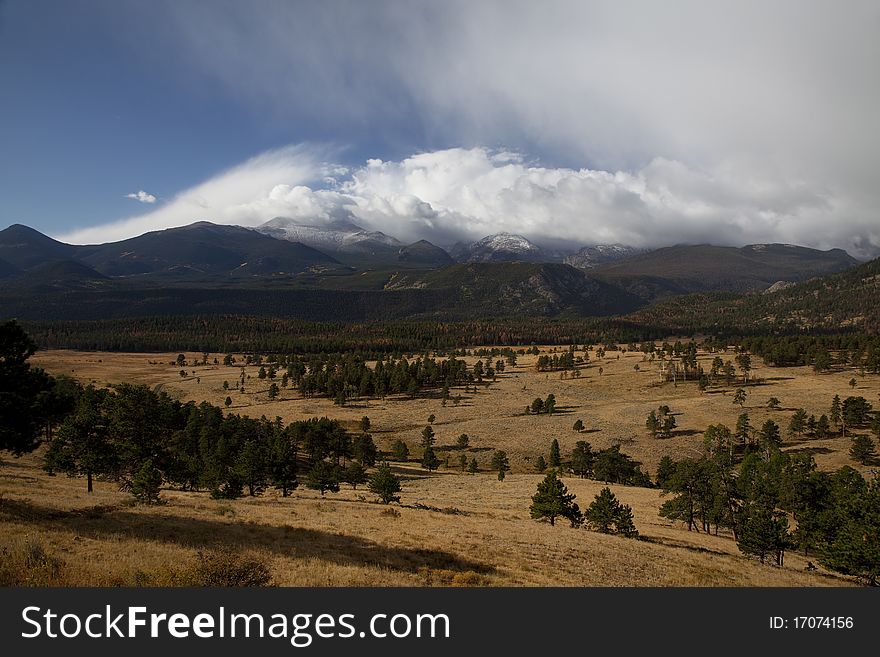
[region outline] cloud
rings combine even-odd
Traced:
[[[142,203],[154,204],[157,200],[156,196],[147,192],[141,189],[139,192],[126,194],[124,197],[136,200]]]
[[[298,3],[265,1],[257,13],[241,2],[210,3],[156,2],[129,24],[145,26],[126,33],[126,42],[150,61],[166,56],[185,89],[207,83],[266,125],[301,126],[305,134],[331,135],[361,152],[398,158],[395,162],[367,164],[352,172],[326,172],[319,184],[277,175],[277,193],[240,188],[236,204],[212,201],[215,220],[238,216],[250,225],[254,216],[287,209],[295,216],[352,216],[414,237],[421,228],[449,238],[504,227],[559,239],[667,242],[678,239],[736,242],[764,239],[845,246],[864,255],[878,252],[880,133],[875,124],[879,104],[880,6],[873,0],[753,3],[683,0],[673,3],[580,0],[405,3],[399,1]],[[505,144],[487,159],[474,147]],[[522,152],[554,166],[526,165]],[[163,48],[155,49],[156,32],[162,35]],[[181,198],[173,214],[189,207]],[[398,159],[420,148],[424,154]]]
[[[502,231],[519,233],[545,245],[568,246],[620,242],[636,246],[653,247],[681,243],[746,244],[760,242],[798,243],[822,248],[841,247],[863,257],[880,254],[880,232],[873,212],[840,195],[833,185],[766,177],[750,169],[747,162],[731,159],[701,170],[679,161],[658,157],[633,171],[540,166],[512,150],[494,150],[483,147],[446,149],[416,154],[398,161],[371,159],[357,167],[344,167],[319,159],[328,154],[312,147],[293,146],[262,154],[180,194],[163,207],[146,214],[65,236],[65,240],[77,242],[115,239],[204,219],[221,223],[255,226],[280,215],[311,225],[350,220],[368,229],[381,230],[408,242],[423,238],[445,245]]]
[[[119,240],[139,235],[145,232],[184,225],[201,220],[208,220],[223,224],[256,225],[264,221],[265,214],[271,204],[270,194],[275,185],[304,183],[319,179],[326,172],[320,163],[331,154],[329,150],[307,145],[295,145],[267,151],[212,177],[200,184],[182,191],[160,207],[148,213],[124,218],[107,224],[73,231],[59,237],[65,241],[82,244]]]

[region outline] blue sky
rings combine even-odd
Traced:
[[[659,5],[651,2],[402,2],[165,1],[8,0],[0,4],[0,226],[21,222],[71,242],[105,241],[202,219],[253,226],[281,214],[312,225],[342,218],[407,239],[425,237],[441,243],[507,230],[536,238],[585,244],[620,241],[643,247],[682,242],[744,243],[774,241],[843,248],[864,258],[880,252],[877,108],[880,10],[873,2],[749,3],[685,0]]]

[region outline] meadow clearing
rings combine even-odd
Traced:
[[[736,383],[699,392],[696,382],[660,383],[657,370],[641,353],[608,351],[604,359],[592,358],[576,379],[534,369],[536,356],[524,355],[493,382],[462,394],[461,403],[442,405],[439,397],[369,399],[341,407],[324,398],[301,399],[295,391],[282,388],[278,399],[268,400],[268,380],[258,378],[258,366],[247,367],[245,393],[225,391],[223,381],[236,382],[241,368],[213,364],[181,367],[171,364],[178,354],[125,354],[53,351],[37,353],[31,361],[55,375],[65,374],[98,386],[126,381],[157,387],[182,400],[207,401],[222,407],[227,394],[233,399],[229,412],[291,421],[326,415],[354,428],[363,415],[371,418],[371,431],[381,451],[401,438],[417,458],[419,434],[433,413],[440,461],[449,453],[449,466],[428,474],[416,462],[392,464],[404,483],[400,505],[376,505],[370,492],[344,485],[338,494],[299,489],[286,499],[274,491],[235,500],[213,500],[206,494],[165,489],[162,506],[138,507],[113,482],[97,482],[94,494],[87,495],[83,480],[47,475],[41,468],[41,451],[16,459],[5,455],[0,463],[0,518],[7,561],[44,558],[46,568],[33,570],[45,583],[97,585],[169,583],[176,570],[196,561],[200,552],[226,546],[255,555],[270,565],[273,583],[290,586],[397,585],[631,586],[818,586],[854,584],[854,580],[807,565],[817,559],[789,552],[784,567],[764,565],[741,555],[731,536],[691,532],[658,516],[661,490],[611,485],[620,501],[631,506],[641,541],[530,520],[528,506],[541,476],[533,470],[536,457],[548,454],[550,440],[558,438],[563,457],[582,439],[599,449],[618,443],[652,474],[664,453],[676,458],[699,455],[704,428],[720,422],[732,427],[742,409],[732,401]],[[826,414],[833,395],[860,395],[877,405],[880,380],[846,369],[820,375],[807,368],[769,368],[756,362],[744,407],[754,427],[771,417],[785,430],[794,409]],[[784,450],[809,450],[823,470],[849,465],[868,473],[848,456],[849,438],[795,439],[785,436]],[[645,429],[646,414],[661,404],[669,405],[677,420],[676,435],[667,439],[652,438]],[[482,470],[477,475],[460,472],[452,446],[461,432],[470,435],[468,458],[476,458]],[[565,475],[564,481],[584,509],[604,484]],[[525,405],[552,392],[559,408],[553,415],[524,415]],[[502,482],[488,468],[495,449],[507,451],[513,471]],[[778,411],[765,407],[771,395],[781,400]],[[583,433],[571,429],[577,418],[586,424]],[[698,355],[706,370],[714,354]],[[203,354],[185,354],[188,364]]]

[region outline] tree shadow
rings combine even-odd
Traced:
[[[785,452],[789,454],[828,454],[833,453],[834,450],[826,447],[814,447],[804,446],[802,447],[786,448]]]
[[[389,546],[365,538],[297,527],[167,516],[157,513],[130,511],[113,506],[98,506],[72,511],[57,510],[20,500],[0,499],[0,519],[21,521],[51,529],[71,531],[80,536],[96,539],[122,537],[148,541],[157,541],[195,549],[209,549],[236,546],[269,550],[277,555],[319,559],[344,566],[367,565],[414,574],[423,569],[440,569],[488,574],[496,571],[493,566],[440,550]]]

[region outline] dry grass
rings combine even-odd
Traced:
[[[247,367],[246,393],[223,390],[224,379],[234,385],[241,368],[210,365],[184,368],[190,374],[185,380],[179,376],[180,367],[169,365],[177,354],[123,354],[64,351],[38,352],[31,360],[54,374],[65,374],[100,385],[125,381],[156,386],[184,401],[206,401],[222,407],[227,394],[234,400],[229,411],[252,416],[280,417],[286,422],[324,415],[344,422],[353,429],[364,414],[370,417],[378,447],[388,449],[395,440],[404,439],[414,454],[428,416],[434,414],[439,458],[449,454],[452,467],[459,453],[442,449],[453,446],[459,433],[470,435],[471,453],[482,467],[488,468],[493,449],[506,449],[514,472],[532,472],[534,459],[547,452],[553,437],[558,439],[564,455],[581,439],[599,449],[618,443],[652,472],[664,453],[679,458],[696,455],[701,449],[703,432],[709,424],[723,423],[733,428],[741,409],[733,403],[733,392],[738,385],[715,387],[700,395],[695,381],[659,384],[655,365],[645,361],[641,353],[608,352],[603,361],[594,360],[581,370],[581,378],[560,379],[560,372],[538,372],[534,370],[535,355],[520,356],[518,366],[506,370],[496,381],[469,394],[454,388],[451,395],[462,394],[462,404],[442,406],[439,396],[417,398],[399,397],[364,401],[341,408],[326,398],[302,399],[295,391],[282,389],[279,399],[268,401],[268,380],[257,379],[258,367]],[[861,395],[879,407],[880,376],[861,376],[851,368],[817,376],[808,368],[763,368],[757,358],[753,375],[761,384],[746,386],[748,397],[744,408],[756,428],[770,417],[785,431],[794,409],[802,408],[818,416],[827,412],[833,396]],[[787,441],[785,449],[811,451],[821,469],[835,469],[846,464],[866,471],[848,457],[849,439],[834,439]],[[647,413],[666,403],[676,415],[678,428],[671,439],[653,440],[643,428]],[[523,415],[524,408],[534,399],[551,393],[556,395],[559,412],[552,416]],[[781,400],[781,410],[770,411],[765,404],[772,395]],[[587,429],[582,434],[572,431],[574,420],[582,419]],[[699,354],[706,371],[714,354]],[[854,391],[847,383],[853,377],[859,382]],[[733,360],[733,352],[719,354],[726,360]],[[186,354],[190,362],[202,354]]]
[[[288,499],[271,492],[260,497],[214,502],[206,494],[163,490],[167,504],[157,507],[136,507],[111,483],[99,481],[90,497],[82,480],[48,476],[39,469],[39,453],[0,464],[0,522],[3,528],[0,549],[16,558],[6,560],[3,572],[18,571],[17,579],[3,582],[42,585],[171,585],[196,583],[201,555],[224,549],[243,552],[253,562],[267,564],[272,583],[284,586],[497,586],[778,586],[847,585],[851,581],[823,572],[806,572],[806,559],[790,554],[783,569],[742,558],[731,538],[700,535],[669,524],[658,517],[659,491],[639,488],[612,487],[620,499],[634,508],[635,522],[644,540],[632,540],[533,521],[528,516],[529,498],[541,476],[515,473],[499,483],[493,475],[426,474],[414,469],[399,469],[405,480],[401,506],[384,507],[349,489],[322,499],[317,492],[296,490]],[[584,506],[602,486],[597,482],[567,478],[566,482]]]
[[[165,506],[134,508],[112,483],[98,482],[94,495],[86,495],[84,482],[42,473],[39,454],[0,462],[0,546],[35,585],[189,584],[205,555],[228,547],[268,566],[271,582],[284,586],[481,586],[486,585],[549,586],[775,586],[848,585],[853,581],[822,571],[808,572],[802,555],[788,555],[784,569],[742,558],[731,537],[696,534],[662,520],[656,513],[662,501],[658,490],[612,486],[621,501],[632,506],[642,540],[632,540],[533,521],[528,516],[529,503],[540,476],[532,473],[534,459],[557,437],[565,454],[581,439],[600,449],[617,442],[653,472],[661,455],[694,456],[699,450],[706,425],[721,422],[733,426],[740,409],[732,403],[732,386],[700,394],[694,382],[658,385],[654,367],[639,354],[610,352],[602,362],[590,362],[579,379],[560,379],[559,373],[536,373],[533,356],[522,357],[492,384],[465,395],[462,404],[442,407],[439,398],[370,400],[342,408],[325,399],[303,399],[285,389],[278,401],[267,400],[268,382],[257,379],[257,368],[251,366],[245,394],[223,391],[223,380],[235,383],[240,369],[217,366],[184,367],[192,375],[182,380],[172,354],[108,354],[56,351],[38,353],[33,360],[54,374],[67,374],[98,385],[126,381],[158,386],[181,399],[221,404],[228,393],[235,400],[231,412],[293,420],[326,415],[354,426],[363,415],[369,415],[380,449],[402,437],[414,449],[427,416],[434,413],[440,459],[447,453],[454,465],[459,452],[442,450],[464,432],[471,437],[471,456],[487,468],[493,449],[506,449],[514,470],[503,483],[490,474],[462,475],[453,467],[428,475],[414,466],[396,466],[405,480],[401,506],[384,507],[359,489],[321,498],[316,492],[296,490],[288,499],[272,493],[233,501],[212,501],[206,494],[164,490]],[[746,408],[755,426],[772,416],[785,429],[792,410],[801,407],[817,415],[827,411],[832,395],[861,394],[876,404],[880,381],[847,370],[819,376],[804,368],[758,368],[761,385],[750,386]],[[822,469],[854,464],[848,456],[849,439],[787,441],[786,450],[811,450]],[[677,414],[678,434],[669,440],[650,439],[643,428],[646,414],[664,402]],[[533,398],[555,393],[560,412],[552,417],[521,414]],[[598,482],[565,478],[583,509],[602,486]],[[764,406],[771,395],[780,398],[784,410],[770,411]],[[570,427],[580,417],[588,429],[579,435]],[[859,383],[855,392],[846,384],[854,375]]]

